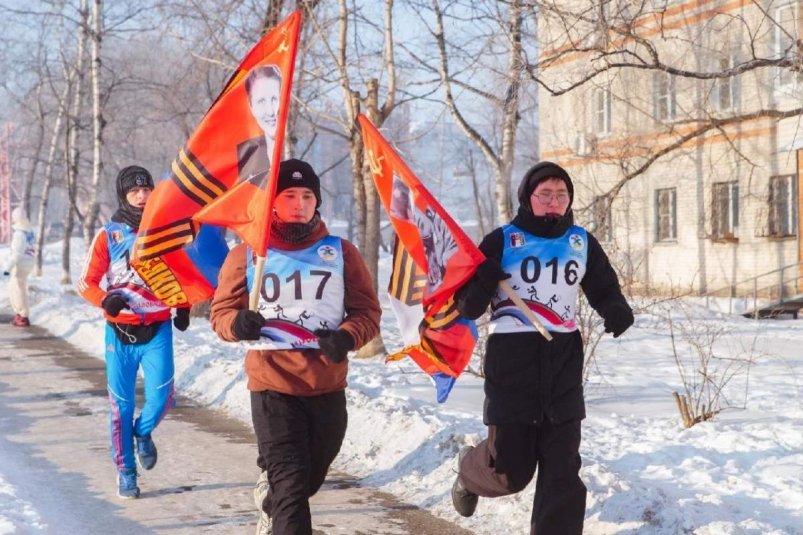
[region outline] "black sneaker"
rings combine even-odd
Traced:
[[[460,451],[458,457],[458,473],[453,484],[451,494],[454,507],[458,514],[464,517],[471,517],[474,513],[478,504],[478,500],[479,496],[467,490],[461,482],[459,473],[460,469],[460,465],[463,459],[473,448],[473,446],[465,446]]]
[[[157,449],[150,435],[140,437],[136,437],[136,455],[140,466],[145,470],[149,470],[153,468],[157,461]]]

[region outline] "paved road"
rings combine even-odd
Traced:
[[[141,499],[124,501],[117,497],[115,475],[107,443],[107,405],[103,362],[83,353],[39,327],[20,329],[7,325],[10,317],[0,314],[0,472],[21,497],[33,506],[46,526],[34,532],[77,535],[142,534],[253,533],[256,520],[252,491],[257,472],[254,463],[256,452],[251,429],[224,414],[195,405],[191,400],[179,397],[178,404],[153,435],[159,448],[159,461],[155,469],[140,475]],[[332,473],[312,502],[313,527],[317,534],[414,535],[462,535],[471,533],[374,489],[361,487],[353,477]],[[18,531],[28,534],[30,525]]]

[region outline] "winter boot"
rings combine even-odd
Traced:
[[[473,448],[473,446],[464,446],[460,451],[458,457],[458,473],[452,486],[451,495],[455,510],[463,517],[471,517],[474,513],[478,504],[478,495],[471,492],[464,487],[460,480],[460,466],[463,459]]]
[[[13,320],[11,321],[11,325],[17,327],[29,327],[30,323],[28,318],[17,314]]]
[[[273,535],[272,524],[272,520],[268,514],[263,509],[263,504],[269,490],[269,485],[266,471],[262,471],[254,488],[254,498],[256,507],[259,513],[259,517],[256,529],[256,535]]]
[[[118,473],[118,496],[125,499],[137,499],[140,495],[140,490],[137,484],[137,473],[135,469],[126,469]]]
[[[149,470],[153,468],[157,461],[157,449],[150,435],[140,437],[136,437],[136,454],[139,465],[145,470]]]

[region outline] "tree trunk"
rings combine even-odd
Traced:
[[[94,0],[93,6],[91,34],[92,38],[90,71],[91,79],[92,104],[93,140],[93,171],[88,203],[83,220],[83,232],[86,243],[89,244],[94,236],[96,222],[99,212],[98,190],[103,169],[102,154],[104,120],[102,115],[101,98],[101,72],[102,16],[103,0]]]
[[[23,190],[22,206],[24,207],[26,214],[33,214],[30,206],[33,186],[37,173],[40,156],[44,142],[45,132],[45,122],[46,124],[45,114],[42,107],[41,96],[43,85],[41,81],[37,87],[37,134],[30,169],[24,183]]]
[[[363,156],[361,172],[363,189],[365,193],[365,242],[361,243],[361,250],[372,279],[374,292],[378,291],[378,263],[379,243],[381,238],[380,231],[380,205],[378,192],[374,184],[370,168],[367,162]],[[381,124],[381,119],[378,108],[378,80],[372,78],[368,83],[368,93],[365,101],[366,113],[369,119],[375,124]],[[367,358],[387,354],[381,335],[378,335],[356,353],[358,358]]]
[[[507,75],[507,85],[503,108],[503,119],[502,142],[499,172],[497,176],[496,193],[497,212],[500,222],[510,221],[513,217],[510,190],[512,168],[515,152],[516,137],[519,118],[519,96],[523,66],[521,41],[522,21],[520,0],[515,0],[509,4],[508,34],[512,45],[508,56]]]
[[[80,156],[79,143],[80,122],[79,120],[83,98],[84,76],[84,59],[86,43],[89,36],[88,25],[88,11],[87,0],[81,0],[79,10],[81,21],[81,32],[79,37],[75,64],[72,78],[74,82],[71,107],[67,122],[67,157],[66,188],[68,200],[68,207],[64,222],[64,228],[62,252],[62,271],[61,284],[72,284],[70,269],[71,239],[74,226],[74,220],[76,213],[76,202],[77,180]]]
[[[60,136],[62,123],[66,112],[66,102],[69,91],[69,83],[66,84],[58,104],[58,112],[54,123],[43,180],[41,187],[41,195],[38,214],[38,218],[36,235],[37,243],[34,269],[32,274],[35,276],[41,276],[42,272],[42,258],[44,242],[46,230],[47,208],[49,197],[49,192],[52,186],[52,179],[58,143]]]

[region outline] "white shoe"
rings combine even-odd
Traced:
[[[267,476],[267,471],[262,471],[254,488],[254,495],[255,505],[259,513],[259,517],[256,529],[256,535],[273,535],[272,524],[272,520],[269,515],[262,510],[262,505],[268,493],[269,487]]]

